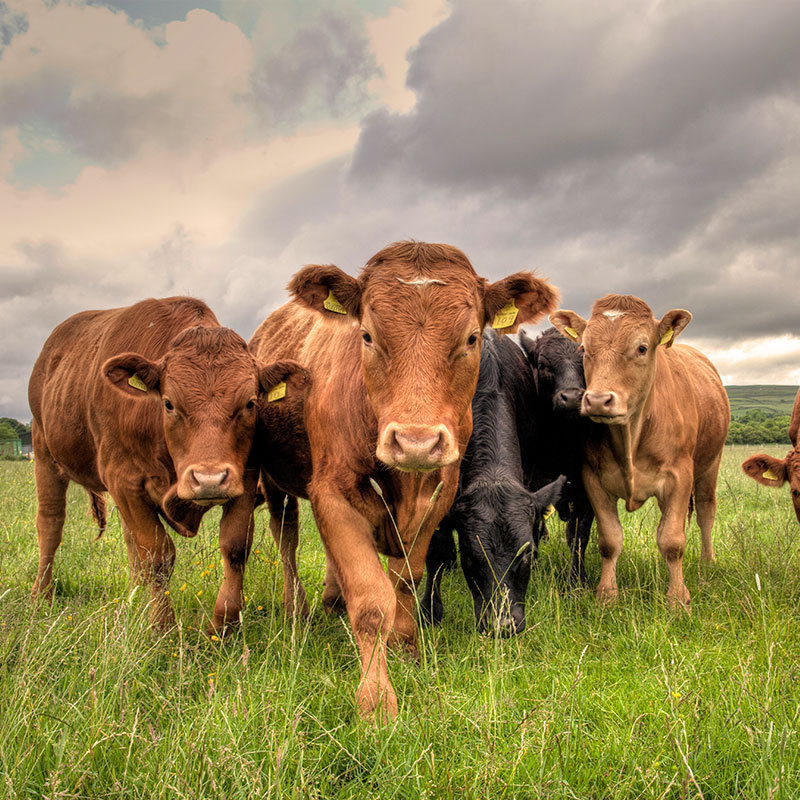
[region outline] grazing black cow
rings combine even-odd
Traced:
[[[530,562],[539,545],[534,533],[541,528],[537,523],[548,506],[558,501],[566,478],[555,480],[534,493],[528,489],[533,470],[535,422],[533,412],[534,387],[532,372],[522,351],[513,341],[489,329],[484,332],[477,388],[472,402],[473,430],[460,470],[458,493],[451,508],[433,537],[426,560],[427,579],[425,595],[421,602],[423,615],[435,623],[441,622],[443,614],[440,592],[441,571],[455,562],[453,530],[458,532],[462,568],[473,596],[476,622],[480,630],[509,635],[521,632],[525,626],[524,604],[530,573]]]
[[[566,535],[573,554],[569,580],[583,585],[587,583],[584,560],[594,515],[592,508],[584,489],[581,475],[584,459],[585,439],[591,422],[580,414],[581,400],[586,387],[583,369],[583,352],[576,343],[566,338],[555,328],[549,328],[532,341],[522,330],[518,339],[531,364],[536,389],[534,405],[536,422],[532,488],[543,487],[559,475],[565,475],[569,481],[556,506],[559,516],[567,522]]]

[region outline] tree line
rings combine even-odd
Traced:
[[[762,410],[752,410],[732,419],[726,444],[769,444],[773,443],[790,445],[788,430],[790,422],[790,415],[782,415],[768,414]]]

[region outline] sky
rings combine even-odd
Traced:
[[[672,307],[688,308],[695,317],[680,338],[709,354],[727,384],[800,383],[800,8],[795,0],[387,0],[90,0],[0,0],[0,415],[28,421],[27,382],[34,360],[53,327],[78,310],[123,306],[147,297],[189,294],[206,300],[222,322],[248,339],[263,318],[287,299],[286,283],[307,263],[334,263],[354,276],[373,253],[395,240],[443,241],[464,249],[479,274],[494,280],[519,269],[534,269],[560,287],[563,306],[588,317],[593,300],[607,293],[637,294],[660,316]]]

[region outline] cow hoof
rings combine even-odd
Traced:
[[[322,604],[324,612],[327,615],[335,614],[340,615],[346,613],[346,605],[340,593],[327,598],[323,593]]]
[[[596,592],[596,599],[599,604],[606,606],[614,605],[618,598],[618,587],[608,587],[598,586]]]
[[[397,696],[390,683],[381,693],[378,701],[375,697],[375,690],[362,683],[357,692],[356,699],[360,717],[374,727],[379,727],[390,723],[396,719],[398,711]]]
[[[412,638],[393,632],[391,632],[387,640],[387,646],[408,660],[419,661],[419,652],[416,640],[416,635]]]

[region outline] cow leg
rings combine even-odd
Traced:
[[[254,523],[253,515],[255,486],[247,487],[243,495],[225,505],[220,523],[219,543],[223,564],[223,578],[215,604],[212,620],[207,629],[207,633],[225,634],[227,625],[238,623],[243,600],[243,581],[245,566],[252,546]]]
[[[591,531],[594,515],[588,503],[582,505],[576,503],[570,521],[573,525],[572,560],[570,574],[570,584],[584,586],[588,583],[585,567],[585,555]]]
[[[374,544],[371,524],[331,487],[326,485],[321,489],[315,486],[311,497],[315,518],[329,558],[333,560],[360,655],[362,675],[356,695],[356,701],[362,717],[372,717],[378,722],[384,722],[395,718],[397,713],[397,697],[388,677],[386,645],[395,620],[396,600],[392,585],[381,564]]]
[[[330,555],[326,551],[326,570],[322,598],[323,611],[327,614],[335,613],[340,614],[344,613],[346,609],[339,578],[335,565]]]
[[[596,591],[597,600],[602,603],[614,601],[618,595],[616,575],[616,564],[622,549],[623,533],[617,510],[617,500],[611,496],[603,489],[595,475],[589,469],[584,469],[584,485],[597,520],[598,538],[598,547],[601,558],[601,576]]]
[[[166,628],[174,626],[174,615],[169,598],[165,593],[173,570],[175,558],[175,546],[166,532],[154,507],[143,498],[129,493],[119,493],[110,488],[110,492],[119,510],[124,525],[129,531],[133,546],[129,545],[129,561],[139,574],[134,577],[151,587],[151,619],[155,627]]]
[[[39,561],[37,575],[32,588],[31,597],[44,596],[48,601],[52,601],[53,594],[52,573],[55,554],[61,542],[65,519],[66,497],[69,480],[61,473],[45,445],[43,436],[37,436],[37,428],[34,424],[34,443],[36,455],[35,466],[35,477],[38,508],[36,518],[36,523],[39,553]]]
[[[657,533],[658,547],[667,564],[669,572],[669,584],[667,594],[668,601],[673,607],[682,606],[689,611],[690,605],[690,594],[684,582],[682,565],[686,539],[685,532],[686,512],[689,502],[691,486],[688,477],[682,481],[674,478],[664,494],[657,497],[662,514]],[[691,476],[691,464],[684,467],[684,475]],[[681,473],[681,465],[676,465],[677,474]]]
[[[696,517],[701,533],[701,561],[708,563],[713,562],[715,558],[712,539],[712,531],[716,514],[716,489],[721,458],[721,453],[715,461],[702,475],[696,477],[694,488]]]
[[[270,532],[279,550],[283,569],[283,584],[282,597],[285,613],[290,617],[297,615],[307,617],[309,613],[306,594],[299,577],[296,559],[296,554],[299,541],[299,508],[297,498],[279,490],[267,480],[263,482],[270,515]]]
[[[418,657],[416,617],[415,613],[416,601],[416,588],[422,578],[425,565],[425,549],[414,546],[405,558],[388,558],[389,577],[394,586],[396,601],[396,608],[394,624],[388,643],[393,649],[402,649],[413,657]]]
[[[433,534],[426,558],[426,584],[425,593],[420,603],[422,619],[430,624],[437,625],[441,623],[444,611],[441,596],[441,578],[444,571],[452,568],[456,561],[457,556],[452,531],[444,529],[440,526]]]

